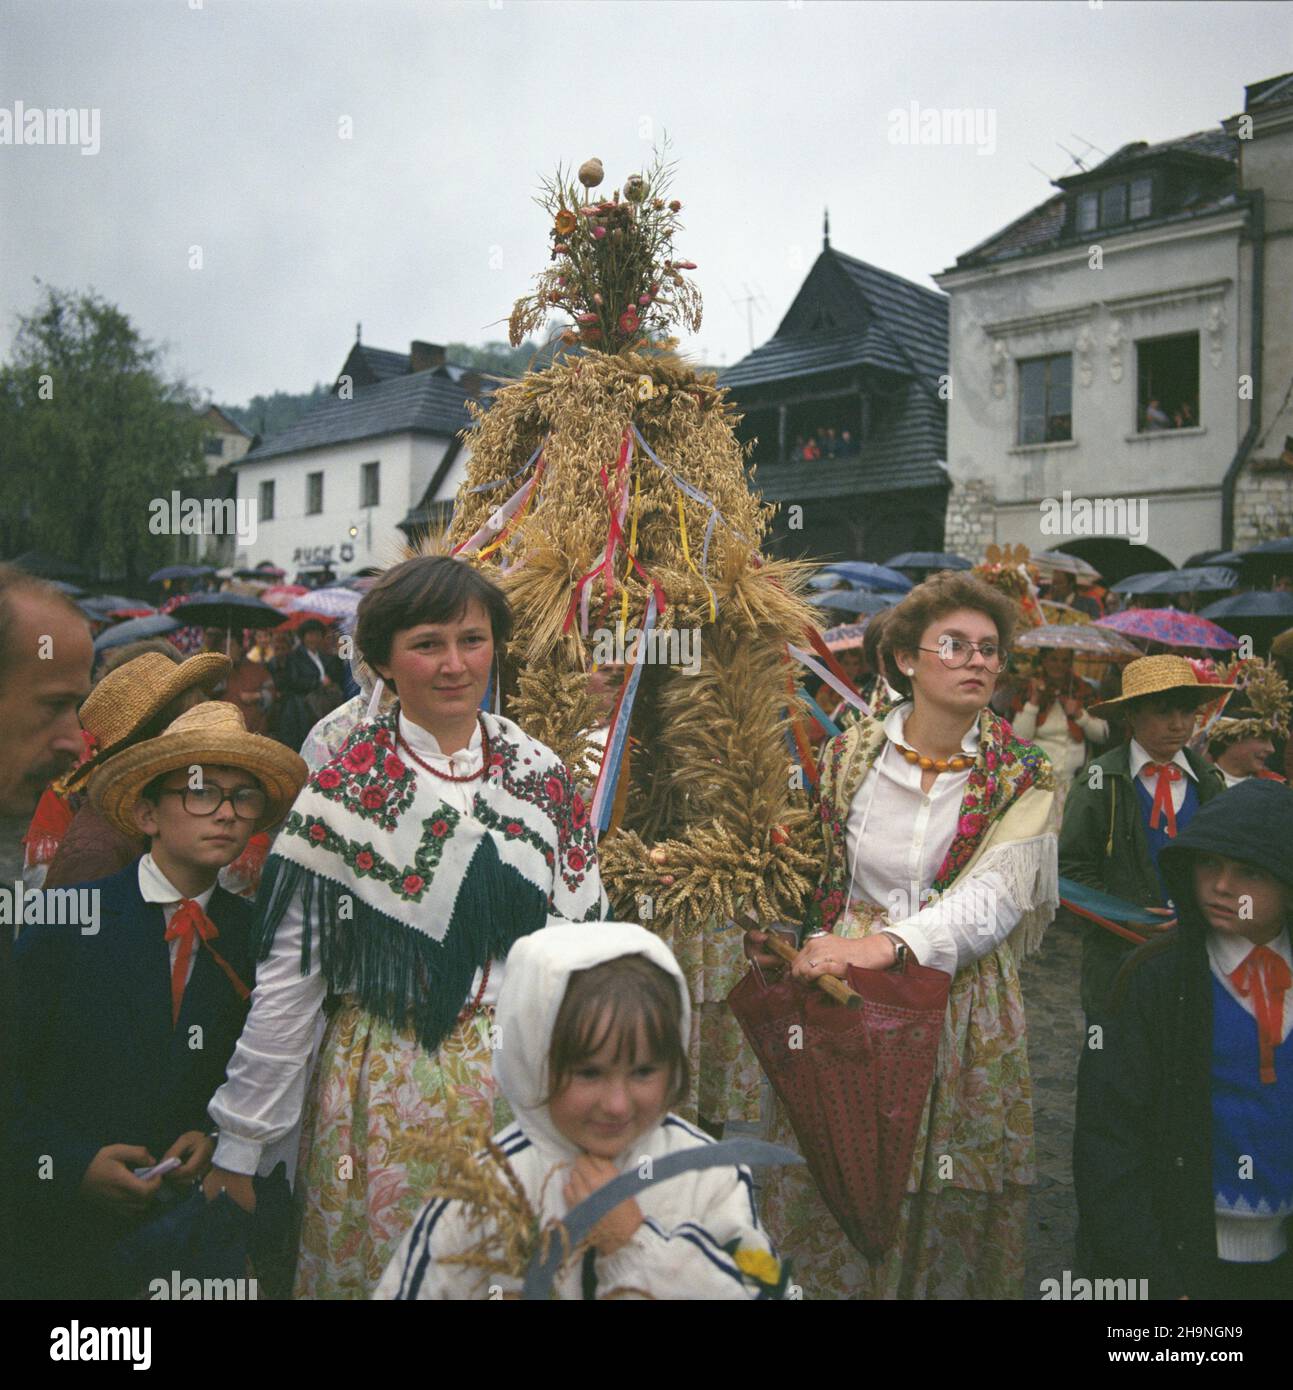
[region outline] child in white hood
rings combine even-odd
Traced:
[[[523,937],[512,946],[495,1016],[494,1076],[519,1121],[495,1136],[544,1226],[622,1172],[649,1172],[647,1160],[714,1141],[667,1110],[687,1093],[690,1008],[686,983],[671,953],[654,935],[633,923],[560,923]],[[567,1260],[556,1278],[556,1294],[567,1299],[598,1297],[620,1290],[659,1299],[753,1299],[778,1295],[780,1267],[758,1220],[749,1170],[734,1166],[691,1171],[644,1188],[600,1221],[584,1253]],[[482,1234],[460,1202],[440,1199],[430,1201],[400,1245],[373,1297],[388,1299],[469,1299],[520,1293],[521,1278],[505,1278],[444,1259],[478,1247]]]

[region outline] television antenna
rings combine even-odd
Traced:
[[[746,311],[749,351],[754,351],[753,320],[754,307],[758,306],[761,311],[767,309],[767,301],[757,284],[752,289],[749,283],[743,283],[743,288],[746,292],[744,296],[739,298],[734,296],[728,290],[728,297],[734,306],[745,305]]]

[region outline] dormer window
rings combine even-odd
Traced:
[[[1153,177],[1149,174],[1107,185],[1097,191],[1081,192],[1076,195],[1075,220],[1078,235],[1090,234],[1100,228],[1119,227],[1151,216],[1153,209]]]
[[[1080,234],[1095,230],[1098,224],[1099,201],[1097,195],[1093,193],[1079,194],[1077,201],[1077,228]]]
[[[1120,183],[1102,189],[1100,196],[1100,220],[1102,226],[1112,226],[1125,222],[1127,203],[1127,185]]]

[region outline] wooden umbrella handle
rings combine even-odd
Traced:
[[[860,1008],[863,1002],[862,997],[854,991],[840,978],[830,974],[824,974],[815,978],[815,983],[833,999],[851,1009]],[[767,931],[767,948],[789,965],[793,965],[798,958],[799,953],[792,947],[773,929]]]

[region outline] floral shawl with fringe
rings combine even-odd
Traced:
[[[506,955],[513,941],[543,926],[550,914],[581,922],[608,917],[587,807],[556,754],[505,718],[482,711],[490,756],[469,817],[440,800],[431,775],[406,762],[397,749],[397,709],[358,725],[335,757],[312,775],[292,807],[265,868],[258,906],[259,957],[268,957],[278,925],[298,897],[304,913],[301,970],[308,970],[315,944],[330,993],[353,995],[363,1008],[399,1028],[410,1023],[423,1046],[432,1051],[454,1026],[477,969]]]

